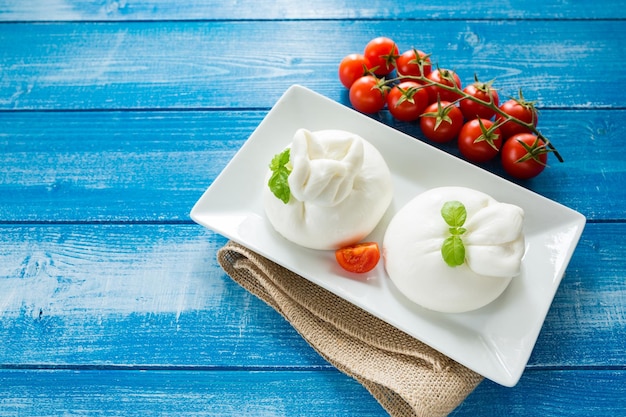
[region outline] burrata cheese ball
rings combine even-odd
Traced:
[[[333,250],[358,242],[370,234],[380,221],[391,203],[393,190],[390,171],[382,155],[372,144],[356,134],[341,130],[326,130],[312,131],[300,129],[295,132],[292,142],[283,153],[286,163],[280,169],[283,176],[276,174],[278,169],[269,169],[263,194],[263,204],[266,215],[273,228],[286,239],[300,246],[318,250]]]
[[[456,313],[471,311],[489,304],[501,295],[514,277],[520,274],[525,247],[523,228],[524,210],[518,206],[499,202],[487,194],[466,187],[438,187],[421,193],[411,200],[394,215],[385,232],[382,249],[385,268],[390,278],[401,293],[416,304],[437,312]],[[446,213],[447,207],[453,207],[454,211]]]

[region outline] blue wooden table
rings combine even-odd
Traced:
[[[346,105],[348,96],[336,77],[337,64],[344,55],[360,51],[373,36],[390,36],[405,50],[413,46],[433,53],[433,59],[458,71],[466,84],[477,72],[483,80],[495,78],[502,95],[515,95],[519,87],[540,109],[540,129],[556,144],[566,163],[551,159],[548,171],[522,185],[583,213],[589,221],[563,280],[520,384],[510,389],[485,380],[452,415],[459,416],[626,416],[626,93],[626,2],[618,1],[441,0],[437,2],[245,0],[238,2],[138,0],[0,1],[0,415],[37,415],[384,416],[385,412],[363,387],[322,360],[277,313],[232,282],[217,265],[214,254],[227,240],[191,222],[189,210],[288,87],[299,83]],[[416,127],[392,122],[382,114],[383,120],[423,141]]]

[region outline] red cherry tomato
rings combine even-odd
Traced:
[[[544,142],[535,135],[528,133],[520,133],[509,138],[502,147],[501,154],[502,165],[505,171],[514,178],[523,179],[527,179],[532,178],[538,175],[545,169],[547,162],[547,155],[550,151]]]
[[[358,111],[365,113],[375,113],[383,109],[386,101],[386,95],[384,91],[379,88],[378,81],[374,76],[366,75],[356,80],[349,89],[349,98],[352,105]]]
[[[418,83],[411,81],[404,81],[391,89],[387,95],[387,106],[392,116],[398,120],[408,122],[417,120],[429,104],[429,97],[425,88]]]
[[[445,69],[437,69],[428,74],[427,78],[435,82],[451,87],[455,86],[461,90],[461,82],[459,76],[453,71]],[[453,102],[459,99],[461,96],[457,93],[445,89],[434,85],[429,87],[429,94],[432,101],[437,101],[437,96],[442,101],[446,101]]]
[[[467,121],[476,118],[491,119],[495,116],[495,111],[486,106],[468,99],[464,99],[459,102],[462,113]],[[492,88],[489,84],[478,82],[475,83],[464,88],[463,91],[467,94],[486,102],[492,101],[495,106],[499,106],[499,96],[496,90]]]
[[[393,71],[395,67],[395,61],[398,56],[398,48],[394,41],[386,37],[378,37],[373,39],[365,46],[364,53],[368,68],[373,71],[375,75],[381,76],[386,75]]]
[[[347,271],[355,273],[363,273],[371,271],[376,266],[380,259],[380,251],[377,242],[365,242],[344,247],[335,251],[335,257],[340,266]]]
[[[339,66],[339,78],[341,82],[346,88],[350,88],[353,83],[359,78],[365,75],[366,62],[363,54],[350,54],[343,58]]]
[[[420,125],[422,132],[429,140],[440,143],[448,142],[456,138],[463,125],[463,117],[459,108],[447,101],[438,102],[430,104],[422,115],[420,121]]]
[[[537,124],[537,112],[533,104],[533,103],[522,100],[511,99],[501,104],[500,109],[507,114],[527,123],[532,123],[535,127]],[[529,129],[512,121],[508,121],[501,125],[500,129],[505,140],[518,133],[530,133]],[[504,117],[498,114],[495,119],[499,122],[504,121]]]
[[[431,72],[431,62],[429,56],[423,52],[415,49],[411,49],[406,51],[397,58],[396,63],[396,69],[399,76],[413,76],[418,77],[422,75],[422,72],[420,69],[420,63],[421,61],[424,74],[423,75],[426,76]]]
[[[488,161],[492,159],[498,154],[502,141],[500,132],[498,128],[491,129],[495,122],[485,119],[474,119],[465,123],[461,129],[458,136],[458,144],[461,154],[468,160],[479,163]]]

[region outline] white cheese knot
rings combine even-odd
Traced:
[[[291,193],[296,199],[325,207],[335,206],[345,199],[353,191],[355,179],[360,172],[363,164],[364,155],[363,142],[360,137],[349,132],[337,132],[331,136],[313,133],[304,129],[299,129],[296,133],[293,140],[290,153],[290,159],[293,169],[289,176],[288,181]]]
[[[522,231],[524,212],[519,206],[489,200],[486,207],[479,209],[467,222],[465,226],[467,231],[463,236],[463,240],[466,250],[466,261],[470,269],[478,274],[489,276],[506,278],[518,275],[520,271],[521,259],[524,252],[524,237]]]
[[[387,272],[397,288],[412,301],[424,307],[441,312],[462,312],[477,309],[495,300],[506,288],[513,277],[519,274],[525,249],[523,230],[524,211],[519,207],[497,201],[486,194],[465,187],[441,187],[429,190],[419,195],[409,202],[393,217],[385,233],[383,245],[383,256]],[[441,251],[445,240],[451,235],[450,228],[441,214],[442,206],[449,201],[459,201],[465,206],[466,220],[462,226],[465,230],[461,237],[465,251],[465,261],[461,265],[453,267],[446,264]]]
[[[290,147],[290,161],[291,171],[288,178],[291,197],[286,204],[274,195],[268,186],[264,187],[263,202],[266,215],[274,229],[289,241],[308,248],[324,250],[335,249],[360,241],[370,234],[380,221],[390,204],[393,196],[391,174],[381,154],[373,145],[358,135],[340,130],[325,130],[310,132],[300,128],[296,133]],[[272,173],[268,172],[266,183]]]

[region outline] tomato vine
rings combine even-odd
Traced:
[[[350,91],[351,104],[356,109],[365,113],[375,113],[391,105],[395,106],[406,105],[406,99],[387,100],[388,94],[401,83],[412,82],[417,86],[412,87],[411,94],[415,94],[415,89],[428,91],[431,104],[445,102],[445,106],[439,106],[439,113],[444,116],[453,108],[460,108],[463,112],[463,120],[468,123],[475,119],[494,119],[489,130],[499,132],[503,144],[516,134],[527,133],[534,135],[542,146],[544,153],[552,153],[559,162],[564,162],[563,158],[554,145],[537,127],[538,113],[534,102],[526,100],[520,88],[517,96],[500,105],[498,101],[498,95],[492,81],[482,82],[474,74],[474,83],[463,90],[458,74],[453,71],[433,66],[430,59],[430,55],[413,48],[399,55],[397,45],[389,38],[379,37],[367,44],[364,53],[373,62],[372,56],[377,53],[381,55],[376,67],[369,67],[367,58],[363,67],[353,70],[362,72],[353,74],[353,78],[357,80],[362,77],[374,77],[376,81],[371,80],[367,83],[357,83],[355,87],[344,84]],[[428,117],[434,117],[432,111],[423,113],[408,120],[403,117],[398,118],[396,109],[389,108],[390,113],[401,121],[415,121]],[[533,158],[524,156],[515,162],[522,163]],[[450,128],[438,122],[434,129]],[[394,76],[386,79],[393,73],[395,66],[399,67]],[[370,45],[376,45],[376,51],[369,50]],[[343,68],[343,80],[347,69]],[[363,106],[363,102],[367,102],[368,106]]]

